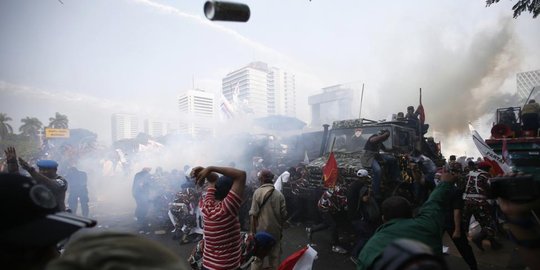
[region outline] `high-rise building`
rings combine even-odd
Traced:
[[[158,137],[166,135],[170,132],[171,127],[169,122],[152,119],[145,119],[144,124],[144,132],[149,135],[153,137]]]
[[[295,84],[295,75],[275,67],[269,67],[268,64],[261,62],[252,62],[246,66],[230,73],[222,80],[222,90],[223,94],[234,106],[237,112],[242,113],[251,113],[257,116],[264,116],[277,114],[282,115],[295,116],[295,105],[296,101]]]
[[[214,128],[213,128],[215,112],[214,93],[209,93],[199,89],[192,90],[189,90],[181,94],[178,98],[179,109],[181,114],[180,128],[179,133],[189,134],[193,136],[207,136],[214,133]]]
[[[314,95],[308,97],[308,103],[311,108],[311,126],[319,126],[323,124],[332,124],[333,121],[347,119],[358,118],[358,115],[355,115],[358,111],[360,101],[358,91],[352,88],[342,85],[337,85],[328,87],[322,89],[323,93]]]
[[[111,116],[112,134],[112,138],[113,142],[123,139],[130,139],[135,138],[138,134],[139,130],[138,125],[138,119],[136,115],[130,114],[116,113]]]
[[[540,70],[534,70],[536,71],[531,71],[519,73],[516,75],[517,87],[517,92],[520,98],[524,99],[523,100],[527,99],[533,87],[540,87]],[[532,97],[530,98],[535,98],[538,94],[540,90],[536,89],[536,94]]]

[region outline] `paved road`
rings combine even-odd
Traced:
[[[107,230],[124,231],[138,233],[138,229],[133,218],[133,204],[112,204],[102,201],[93,205],[92,209],[93,213],[107,213],[105,214],[95,214],[94,217],[98,219],[99,225],[97,230]],[[318,259],[315,261],[313,269],[355,269],[355,265],[349,260],[349,256],[332,253],[329,245],[330,235],[324,231],[313,235],[314,248],[318,251]],[[511,257],[513,246],[510,242],[503,240],[503,249],[496,251],[492,251],[488,249],[484,252],[479,251],[476,247],[472,246],[475,253],[481,269],[508,269],[509,264],[516,264],[511,262]],[[194,244],[179,245],[177,242],[173,241],[169,232],[171,228],[166,228],[154,225],[143,235],[160,242],[184,258],[187,258],[193,248]],[[307,239],[303,225],[296,227],[292,227],[286,230],[282,241],[283,251],[283,258],[306,245]],[[463,261],[448,237],[445,235],[444,242],[446,246],[449,246],[449,255],[445,256],[446,261],[451,269],[468,269],[467,265]],[[343,239],[344,244],[350,241]]]

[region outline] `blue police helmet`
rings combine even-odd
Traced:
[[[39,168],[46,169],[56,169],[58,167],[58,163],[56,161],[52,160],[39,160],[36,164]]]
[[[274,246],[276,242],[276,241],[272,235],[264,231],[262,231],[255,234],[255,239],[257,247],[262,248],[270,248]]]

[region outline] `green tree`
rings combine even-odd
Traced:
[[[6,138],[6,136],[13,133],[13,129],[11,125],[6,122],[12,121],[12,118],[8,117],[7,114],[3,113],[0,113],[0,139],[2,139]]]
[[[42,122],[38,119],[34,117],[27,117],[23,119],[21,119],[22,124],[19,129],[21,133],[21,135],[28,137],[37,138],[39,132],[43,126]]]
[[[512,8],[514,12],[513,17],[516,18],[521,15],[522,12],[527,11],[528,11],[533,14],[533,18],[536,18],[540,13],[540,0],[518,0],[517,2]],[[486,0],[486,3],[488,7],[492,4],[497,3],[501,0]]]
[[[55,117],[53,117],[49,118],[50,123],[49,123],[48,127],[53,128],[67,129],[68,127],[68,119],[66,115],[63,115],[58,112],[56,112]]]

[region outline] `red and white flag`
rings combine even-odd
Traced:
[[[282,262],[278,268],[278,270],[312,270],[314,260],[317,258],[317,251],[312,248],[311,246],[307,245],[307,246],[297,251],[288,257]]]
[[[473,136],[473,141],[484,158],[484,161],[490,163],[494,174],[499,175],[507,174],[512,172],[512,170],[508,163],[504,161],[502,156],[495,153],[485,142],[472,125],[469,124],[469,128],[471,132],[472,138]]]

